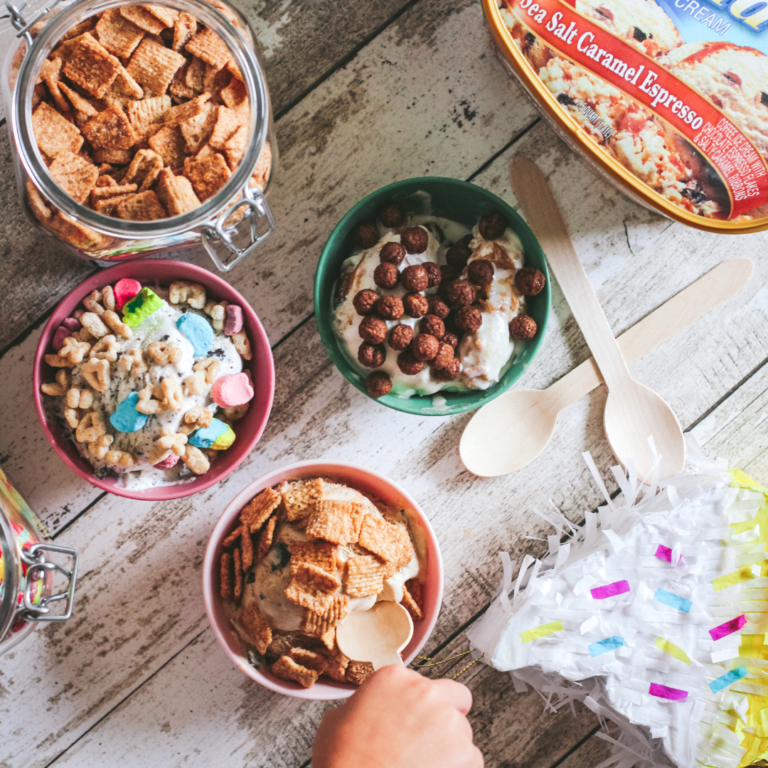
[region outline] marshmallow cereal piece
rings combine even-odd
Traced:
[[[136,280],[127,278],[123,278],[116,283],[113,288],[113,290],[116,311],[121,311],[126,303],[134,298],[138,295],[142,288],[141,284]]]
[[[246,374],[240,373],[227,375],[220,378],[215,381],[212,387],[211,393],[216,404],[223,408],[233,408],[244,404],[250,401],[254,396],[254,391]]]
[[[176,465],[179,461],[180,457],[171,451],[163,460],[153,464],[154,468],[160,470],[164,470],[169,469]]]
[[[165,302],[155,293],[151,289],[144,287],[134,298],[126,303],[123,307],[123,321],[131,328],[135,328],[155,312],[161,308]]]
[[[66,328],[73,333],[79,330],[81,326],[79,321],[73,317],[69,317],[62,320],[61,326]]]
[[[63,325],[61,325],[55,330],[52,342],[53,349],[57,352],[59,352],[63,346],[64,340],[68,337],[72,335],[72,331]]]
[[[226,317],[224,329],[225,335],[232,336],[242,331],[243,327],[243,316],[242,307],[231,304],[226,307]]]
[[[62,368],[56,372],[56,383],[45,383],[41,385],[41,391],[45,394],[53,396],[64,396],[68,392],[70,381],[70,376],[66,369]]]
[[[221,436],[225,435],[230,428],[227,424],[217,419],[213,418],[209,426],[198,430],[189,438],[189,443],[195,447],[204,449],[211,448]]]
[[[236,435],[232,428],[227,425],[227,430],[218,437],[211,446],[212,449],[218,451],[227,449],[235,442]]]
[[[171,283],[169,290],[169,300],[172,305],[186,304],[196,309],[204,309],[206,302],[206,293],[205,288],[201,285],[193,282],[183,281],[176,281]]]
[[[214,340],[214,332],[209,322],[199,315],[188,313],[180,317],[176,322],[177,328],[185,335],[192,345],[195,357],[201,357],[207,354]]]
[[[115,412],[110,415],[110,422],[117,431],[125,433],[131,433],[136,432],[144,427],[148,419],[148,415],[138,411],[136,407],[139,401],[139,392],[132,392],[123,400],[119,404]]]

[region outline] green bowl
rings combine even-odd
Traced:
[[[508,366],[499,382],[486,390],[473,390],[465,392],[441,391],[435,395],[405,397],[389,394],[375,401],[399,411],[418,415],[441,416],[474,410],[486,404],[510,388],[522,375],[538,351],[545,333],[550,302],[550,281],[546,260],[540,246],[528,226],[512,208],[497,196],[469,182],[441,177],[426,177],[399,181],[375,191],[359,202],[343,217],[331,234],[320,257],[315,277],[314,292],[315,315],[321,339],[333,362],[347,380],[368,397],[363,377],[349,361],[333,328],[333,304],[334,290],[343,262],[355,249],[355,229],[361,223],[374,220],[380,207],[395,199],[411,211],[424,212],[424,198],[415,193],[427,193],[431,198],[431,213],[459,222],[472,228],[483,214],[495,210],[502,212],[522,242],[526,265],[540,269],[547,278],[546,287],[541,293],[527,299],[529,315],[537,322],[538,331],[534,339],[526,342],[523,349]],[[433,405],[433,399],[438,395],[446,400],[445,404]]]

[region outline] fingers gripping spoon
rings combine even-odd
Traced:
[[[625,468],[634,461],[638,478],[645,479],[651,471],[655,459],[648,438],[653,438],[656,449],[661,456],[660,477],[670,477],[684,469],[685,447],[682,429],[673,411],[659,395],[633,379],[628,370],[620,349],[574,248],[561,215],[543,174],[533,162],[519,157],[512,166],[512,186],[531,227],[546,255],[566,299],[594,357],[609,391],[604,414],[605,433],[616,457]]]
[[[559,412],[603,383],[597,364],[591,357],[545,390],[510,390],[478,410],[462,435],[460,453],[463,462],[470,472],[483,477],[494,477],[514,472],[534,460],[545,448],[553,434]],[[748,258],[735,258],[723,262],[644,318],[617,339],[625,362],[631,363],[674,335],[743,288],[752,276],[753,264]]]
[[[379,601],[368,611],[352,611],[337,628],[336,638],[339,649],[349,658],[355,661],[370,662],[375,670],[391,664],[404,666],[400,653],[408,644],[413,634],[413,623],[410,615],[401,604],[389,601]]]

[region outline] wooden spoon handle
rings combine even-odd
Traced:
[[[538,240],[559,283],[562,291],[609,388],[629,378],[629,373],[609,324],[575,250],[562,217],[544,175],[535,163],[520,156],[512,165],[511,176],[513,189],[531,227]]]
[[[679,332],[743,288],[753,273],[754,263],[748,258],[733,258],[723,262],[677,294],[637,323],[617,339],[626,364],[630,364]],[[590,358],[552,385],[549,389],[557,392],[561,409],[576,401],[603,382],[594,359]]]

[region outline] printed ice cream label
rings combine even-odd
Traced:
[[[748,119],[732,120],[727,112],[740,113],[739,104],[726,105],[722,92],[744,87],[745,76],[738,74],[741,48],[727,41],[688,46],[675,35],[670,19],[643,20],[638,7],[637,26],[631,27],[633,9],[625,2],[610,2],[596,6],[577,0],[504,0],[507,8],[527,31],[522,38],[522,51],[533,49],[532,32],[541,48],[528,57],[545,64],[538,74],[570,114],[581,113],[580,123],[608,147],[633,171],[633,161],[645,154],[656,164],[661,194],[701,215],[727,219],[739,218],[768,202],[768,171],[763,150],[768,149],[768,117],[768,96],[759,92],[754,106],[766,113],[757,133]],[[740,13],[751,24],[764,24],[756,4],[741,10],[742,0],[728,6],[732,14]],[[619,90],[615,94],[594,81],[590,89],[583,75],[596,75]],[[623,31],[626,41],[585,15],[597,16],[616,31]],[[712,88],[712,80],[722,68],[725,88]],[[692,0],[668,0],[663,7],[678,4],[683,10]],[[707,94],[695,86],[701,77],[710,81]],[[646,0],[641,5],[651,5],[659,17],[663,8]],[[750,57],[766,58],[757,50],[747,52]],[[737,29],[730,36],[755,35]],[[686,139],[670,135],[669,126]],[[719,27],[723,36],[730,32],[722,23]],[[621,144],[632,144],[629,153]],[[764,147],[755,146],[762,138]],[[670,182],[669,174],[678,176]]]

